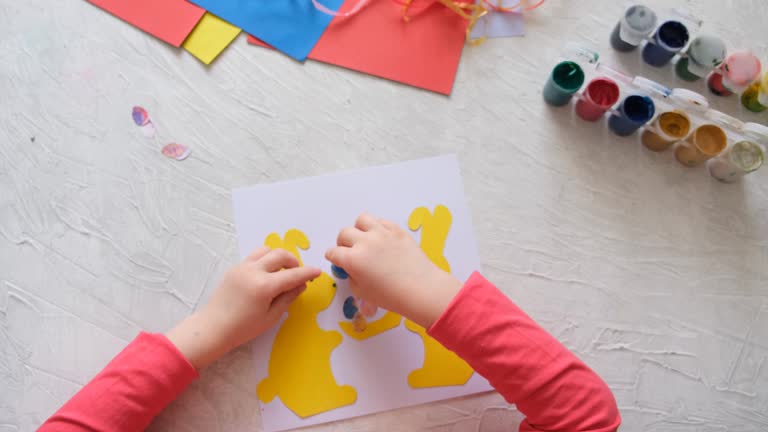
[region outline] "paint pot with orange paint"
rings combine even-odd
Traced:
[[[650,127],[643,131],[641,135],[641,141],[644,146],[650,150],[656,152],[661,152],[666,150],[675,143],[687,137],[691,128],[691,122],[688,116],[684,112],[677,110],[661,113]]]
[[[735,182],[745,175],[755,171],[761,167],[764,161],[764,151],[762,147],[754,142],[745,140],[738,142],[718,156],[713,158],[707,162],[707,167],[711,176],[722,182],[729,183]]]
[[[713,124],[706,124],[698,127],[693,132],[686,140],[681,141],[676,144],[674,152],[676,159],[685,166],[690,167],[696,166],[722,152],[727,147],[727,136],[722,128]]]
[[[587,86],[582,97],[576,104],[576,113],[583,119],[587,121],[596,121],[602,117],[606,111],[612,107],[619,100],[620,89],[616,82],[609,78],[605,77],[599,77],[590,81]]]

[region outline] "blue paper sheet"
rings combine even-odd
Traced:
[[[300,61],[304,61],[321,36],[333,17],[317,10],[313,5],[311,0],[189,0],[193,3],[213,14],[253,35],[288,55]],[[344,0],[321,0],[326,7],[333,10],[338,10]]]

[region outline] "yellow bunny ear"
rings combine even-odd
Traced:
[[[417,231],[424,223],[425,219],[431,216],[429,210],[425,207],[419,207],[414,209],[409,217],[408,224],[409,229],[413,231]]]
[[[276,233],[269,234],[265,240],[264,245],[272,249],[282,249],[286,250],[295,256],[299,262],[300,267],[303,263],[299,253],[299,249],[306,250],[309,248],[310,244],[309,240],[303,232],[297,229],[290,229],[285,233],[284,240]]]

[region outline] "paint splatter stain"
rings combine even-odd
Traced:
[[[156,130],[154,125],[150,119],[148,114],[146,110],[142,107],[138,106],[134,106],[132,110],[132,117],[135,124],[140,127],[144,136],[148,138],[152,138],[156,135]]]
[[[162,154],[172,159],[180,161],[186,159],[190,155],[191,151],[189,148],[183,145],[174,143],[170,143],[163,147]]]
[[[134,106],[132,110],[132,117],[134,121],[137,126],[144,126],[151,122],[150,121],[149,116],[146,110],[142,107],[138,106]]]
[[[358,312],[358,308],[354,296],[350,296],[345,299],[343,306],[343,313],[346,319],[354,319]]]
[[[36,139],[35,136],[31,136],[33,137],[30,137],[30,141],[33,143],[34,143]]]
[[[353,329],[357,332],[362,332],[366,330],[367,326],[367,322],[365,318],[362,314],[358,313],[354,316],[353,321]]]

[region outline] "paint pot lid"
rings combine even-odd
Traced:
[[[595,50],[579,44],[569,42],[564,47],[561,53],[564,58],[574,61],[578,63],[596,64],[599,59],[599,53]]]
[[[671,90],[670,98],[675,105],[698,112],[705,112],[709,107],[709,103],[706,97],[700,94],[684,88],[675,88]]]
[[[764,163],[764,150],[760,145],[749,141],[741,141],[734,144],[729,153],[729,159],[733,163],[746,172],[751,172],[757,170]]]
[[[761,63],[759,59],[755,54],[748,50],[738,50],[727,56],[721,67],[723,70],[724,80],[728,80],[736,86],[747,86],[759,76],[761,68]]]
[[[726,114],[719,111],[710,109],[711,110],[706,111],[705,116],[716,123],[720,126],[724,128],[736,131],[742,131],[745,125],[742,121],[736,118]]]
[[[768,126],[763,125],[757,123],[749,122],[743,124],[741,131],[746,135],[756,140],[761,144],[768,147]]]
[[[632,77],[614,68],[603,63],[598,63],[594,69],[599,73],[615,80],[623,83],[628,84],[632,83]]]
[[[639,76],[637,76],[632,80],[632,84],[636,87],[646,92],[650,95],[656,94],[666,98],[672,93],[671,89],[661,84],[649,79]]]
[[[689,59],[687,66],[688,71],[700,77],[704,77],[713,69],[721,64],[724,60],[726,56],[726,46],[722,39],[718,37],[710,35],[702,35],[695,38],[691,43],[687,51]]]
[[[655,12],[651,9],[643,5],[636,4],[628,7],[622,17],[619,28],[620,36],[622,40],[633,45],[639,45],[645,37],[647,37],[655,28],[657,24],[658,18]]]

